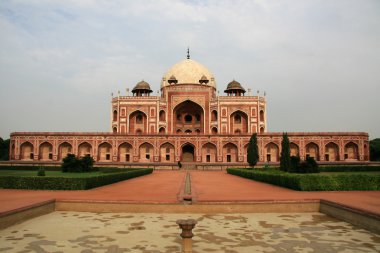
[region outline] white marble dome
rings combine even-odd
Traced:
[[[190,59],[186,59],[177,63],[168,70],[162,79],[161,84],[161,88],[165,87],[170,85],[168,81],[169,79],[173,79],[174,76],[177,81],[176,84],[200,84],[200,79],[204,80],[206,76],[208,82],[204,85],[211,86],[216,88],[215,80],[213,74],[204,66],[196,61]]]

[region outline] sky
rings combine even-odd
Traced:
[[[189,46],[191,58],[206,66],[214,75],[220,95],[231,80],[236,79],[246,88],[262,95],[265,90],[267,102],[267,124],[269,132],[337,132],[348,131],[368,132],[371,140],[380,136],[380,1],[376,0],[276,0],[186,1],[168,0],[136,1],[112,0],[55,0],[1,0],[0,8],[0,137],[9,138],[10,132],[29,131],[57,131],[102,132],[110,130],[110,109],[111,93],[125,95],[127,88],[132,89],[136,83],[142,80],[149,82],[155,94],[160,89],[160,81],[164,74],[172,65],[186,58],[186,51]]]

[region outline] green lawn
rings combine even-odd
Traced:
[[[54,177],[75,178],[83,178],[91,176],[95,176],[104,175],[104,172],[98,171],[82,173],[67,173],[69,172],[64,173],[60,171],[45,171],[46,178],[47,177]],[[22,170],[0,170],[0,176],[20,176],[20,177],[37,176],[38,171]]]

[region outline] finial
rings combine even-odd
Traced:
[[[190,59],[189,47],[188,46],[187,53],[187,59]]]

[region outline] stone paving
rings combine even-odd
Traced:
[[[254,181],[227,174],[225,171],[191,171],[191,190],[193,198],[196,202],[238,202],[261,201],[299,200],[320,199],[325,199],[358,209],[380,215],[380,191],[358,191],[336,192],[301,192]],[[84,191],[54,191],[20,190],[0,189],[0,214],[6,212],[51,199],[66,200],[107,201],[119,201],[135,203],[178,203],[182,201],[180,197],[184,190],[186,171],[154,171],[152,174],[102,187]]]
[[[154,214],[150,213],[142,214],[67,212],[53,212],[0,231],[0,252],[83,252],[87,253],[98,252],[125,252],[164,253],[180,252],[181,239],[179,235],[180,230],[175,220],[186,218],[195,218],[198,222],[194,230],[193,247],[193,253],[210,252],[243,253],[262,252],[304,252],[325,253],[340,252],[344,253],[371,252],[380,252],[380,236],[319,213],[265,214],[189,214]]]
[[[23,222],[0,231],[0,252],[151,252],[180,252],[179,228],[174,221],[188,217],[196,219],[200,222],[194,231],[194,252],[227,252],[231,253],[242,252],[380,252],[380,236],[319,213],[252,214],[151,214],[55,212]],[[259,201],[300,201],[314,199],[325,199],[368,212],[380,215],[380,191],[344,192],[300,192],[250,180],[227,174],[223,171],[191,171],[191,193],[194,201],[199,203],[212,202],[241,203]],[[0,213],[5,213],[33,204],[52,199],[63,200],[124,202],[133,203],[180,203],[185,189],[186,171],[154,171],[153,174],[86,191],[41,191],[0,189]]]

